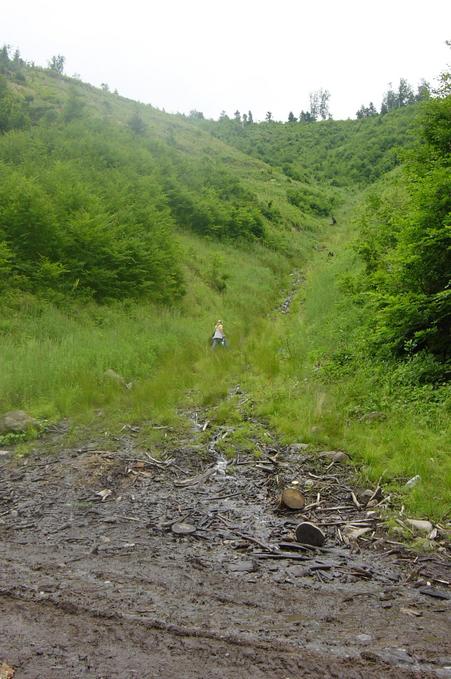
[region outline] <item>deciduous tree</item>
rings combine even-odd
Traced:
[[[51,70],[61,75],[64,71],[65,57],[62,55],[58,54],[58,55],[52,57],[48,64],[50,70]]]

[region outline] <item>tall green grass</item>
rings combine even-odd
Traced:
[[[266,417],[287,441],[302,440],[320,448],[341,448],[347,450],[362,469],[363,478],[373,482],[383,475],[410,513],[441,520],[449,509],[451,497],[451,468],[449,452],[450,431],[449,422],[450,389],[445,386],[435,388],[418,382],[419,364],[382,361],[368,352],[362,332],[361,311],[344,292],[341,283],[343,276],[358,265],[351,249],[346,246],[353,234],[348,219],[342,218],[343,226],[332,231],[325,249],[317,253],[305,268],[306,283],[288,317],[275,316],[267,320],[260,333],[248,343],[248,359],[252,366],[247,385],[257,396],[260,415]],[[412,490],[405,489],[405,481],[418,474],[422,481]]]
[[[87,413],[105,406],[122,413],[123,417],[158,418],[177,408],[188,389],[196,389],[208,400],[228,371],[227,366],[237,364],[242,346],[253,326],[255,316],[262,316],[276,300],[281,283],[290,266],[288,260],[281,255],[258,246],[249,246],[245,249],[211,243],[189,235],[180,235],[188,294],[181,304],[172,308],[125,302],[112,305],[62,308],[23,294],[3,301],[3,319],[0,325],[0,411],[23,407],[37,416],[53,419]],[[230,348],[220,356],[212,354],[209,342],[217,318],[224,319]],[[134,386],[129,390],[104,376],[107,369],[115,370]]]

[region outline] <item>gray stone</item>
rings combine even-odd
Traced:
[[[386,648],[378,654],[382,659],[389,664],[395,665],[400,664],[407,664],[411,665],[416,663],[415,659],[403,648]]]
[[[435,670],[435,672],[436,676],[440,679],[451,679],[451,666],[447,667],[445,667]]]
[[[411,488],[421,481],[421,476],[419,475],[415,475],[415,476],[408,480],[405,485],[406,487]]]
[[[370,422],[381,421],[385,419],[386,419],[386,414],[380,411],[372,411],[363,415],[359,418],[361,422]]]
[[[37,425],[37,421],[25,412],[21,410],[6,412],[0,419],[0,434],[11,433],[23,433]]]
[[[416,531],[416,532],[428,535],[433,529],[432,523],[426,520],[405,519],[406,523]]]
[[[303,443],[295,443],[290,445],[289,449],[291,453],[299,453],[303,451],[305,451],[309,448],[309,444]]]
[[[257,570],[257,566],[255,562],[251,561],[238,561],[238,562],[230,564],[229,569],[232,572],[241,572],[245,573],[253,572]]]
[[[345,452],[341,451],[326,451],[319,454],[319,457],[328,459],[332,462],[341,462],[345,461],[349,459],[349,457]]]
[[[121,385],[127,389],[131,389],[133,385],[133,382],[127,383],[123,376],[118,373],[109,367],[104,373],[104,377]]]

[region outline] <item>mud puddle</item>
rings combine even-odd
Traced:
[[[387,539],[378,515],[384,497],[376,493],[369,508],[353,491],[347,466],[302,451],[272,444],[263,449],[260,459],[242,454],[227,462],[216,454],[215,443],[223,433],[216,429],[201,449],[174,445],[160,460],[126,442],[119,452],[92,449],[64,450],[57,455],[39,454],[19,463],[0,458],[0,660],[15,670],[15,679],[91,677],[99,678],[132,677],[275,677],[451,677],[451,651],[449,641],[449,563],[443,554],[418,557]],[[304,519],[317,523],[327,536],[324,546],[317,549],[295,545],[293,529]],[[289,483],[303,491],[307,505],[301,512],[280,508],[280,491]],[[345,528],[369,528],[356,540],[347,540]]]

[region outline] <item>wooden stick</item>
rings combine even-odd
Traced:
[[[361,509],[361,505],[357,499],[357,498],[354,492],[352,490],[351,493],[351,497],[354,504],[357,508],[357,509]]]

